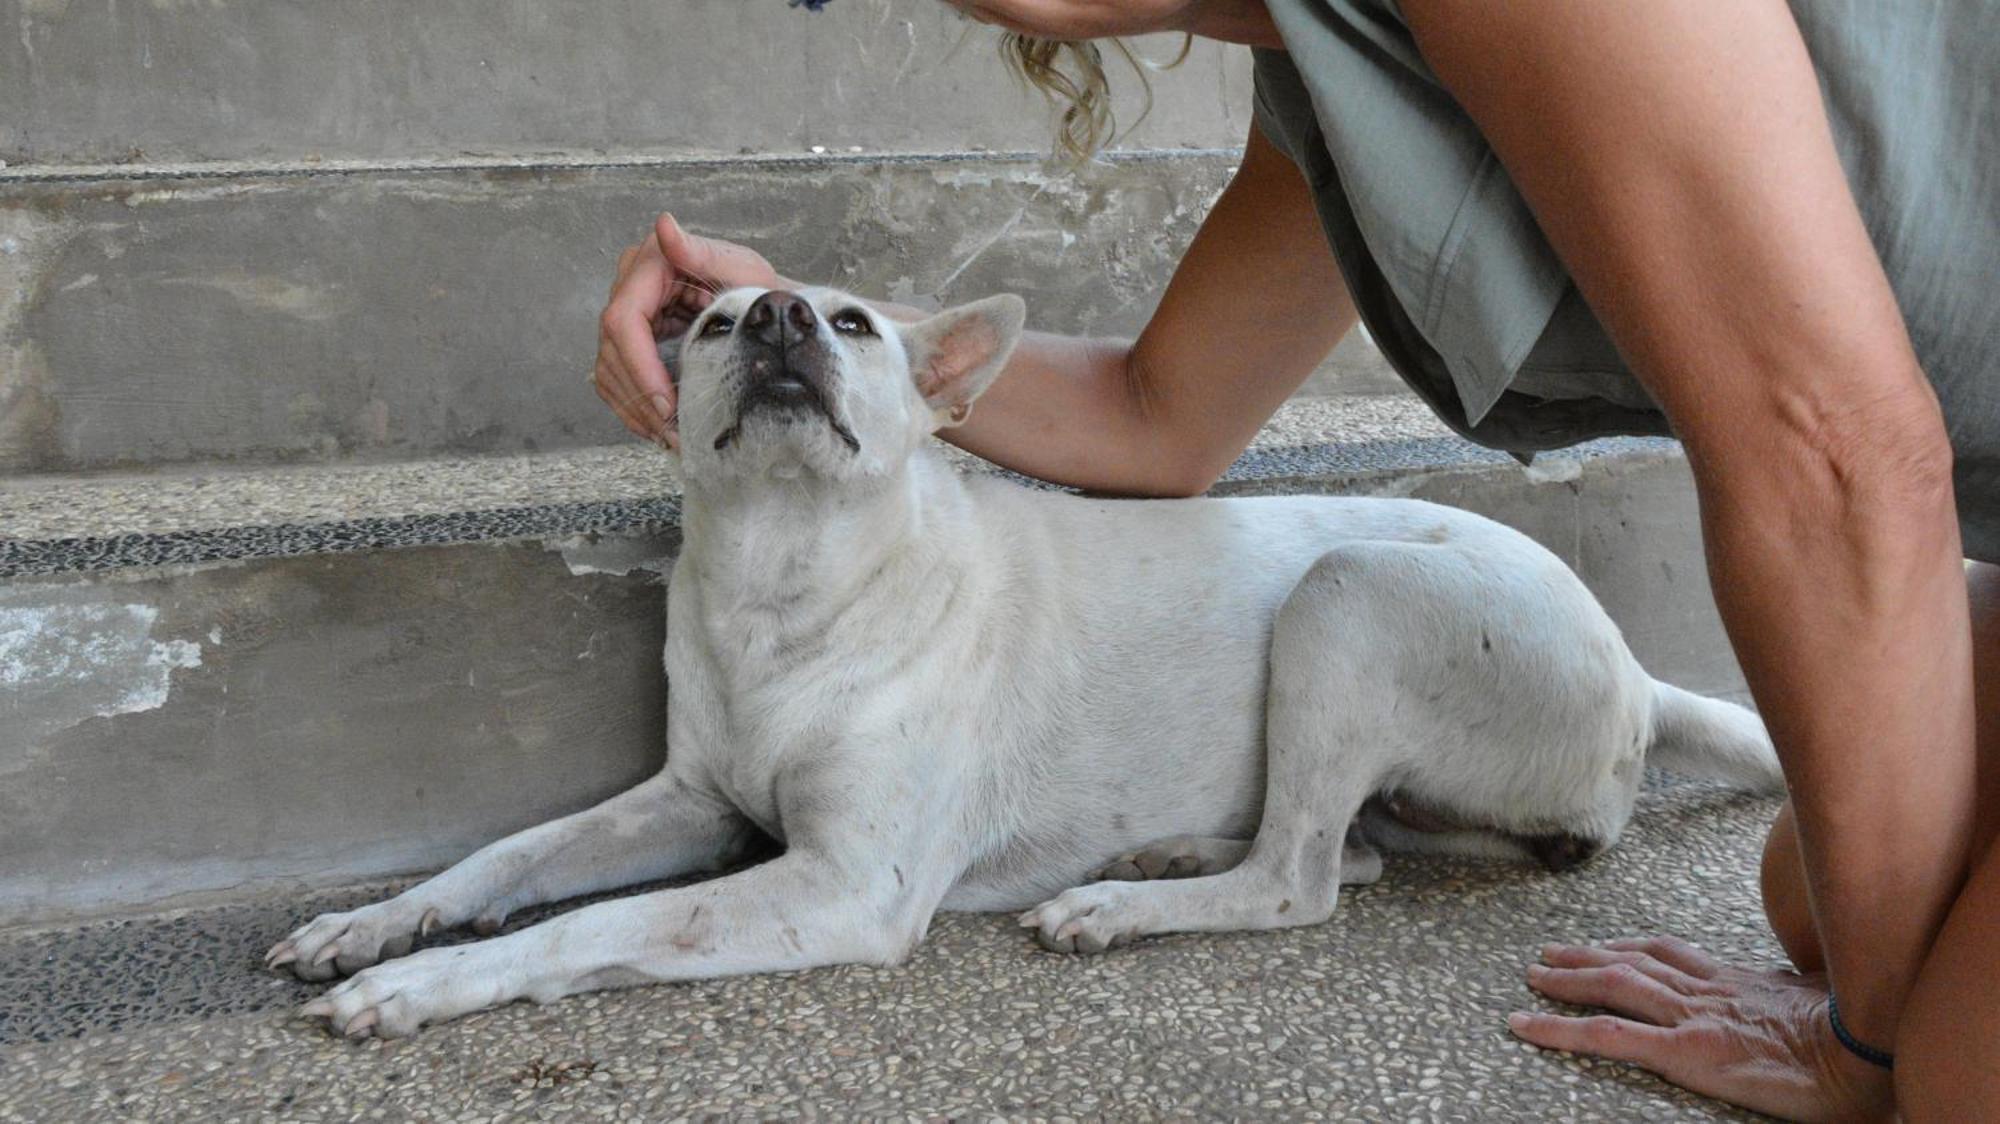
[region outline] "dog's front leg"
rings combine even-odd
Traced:
[[[353,911],[324,914],[300,927],[266,954],[269,967],[290,969],[302,979],[320,980],[357,972],[384,959],[406,954],[416,936],[470,922],[483,933],[495,930],[512,911],[534,904],[721,866],[740,854],[756,833],[734,808],[664,770],[647,781],[590,809],[519,832],[484,848],[443,873],[392,898]]]
[[[589,906],[513,934],[467,945],[431,949],[368,969],[302,1008],[302,1015],[325,1018],[333,1030],[352,1036],[407,1036],[420,1026],[522,998],[544,1002],[585,990],[848,963],[899,964],[917,944],[950,877],[920,877],[910,860],[838,861],[817,852],[794,850],[761,866],[708,882]]]

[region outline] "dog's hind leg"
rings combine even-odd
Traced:
[[[269,967],[290,969],[302,979],[321,980],[354,973],[383,959],[407,954],[416,936],[470,922],[481,932],[494,932],[512,911],[531,905],[725,865],[754,841],[755,831],[730,805],[690,787],[665,769],[652,778],[592,808],[517,833],[484,848],[449,869],[391,899],[348,912],[324,914],[300,927],[266,954]]]
[[[1410,753],[1406,717],[1418,712],[1420,699],[1405,698],[1411,677],[1401,674],[1400,654],[1424,643],[1422,623],[1396,619],[1412,603],[1410,555],[1436,547],[1369,542],[1336,549],[1317,562],[1291,594],[1274,624],[1266,724],[1267,786],[1262,824],[1240,862],[1212,876],[1153,882],[1106,881],[1074,888],[1022,916],[1046,946],[1066,951],[1096,951],[1138,936],[1160,932],[1259,929],[1316,923],[1332,916],[1340,884],[1372,881],[1381,871],[1379,854],[1348,832],[1362,804]]]

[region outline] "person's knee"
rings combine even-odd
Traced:
[[[1825,969],[1824,955],[1810,909],[1802,860],[1791,807],[1787,801],[1774,821],[1765,846],[1761,870],[1762,899],[1768,923],[1797,970],[1801,972],[1817,972]]]
[[[2000,1026],[1994,1026],[1993,1013],[1969,1009],[1968,1003],[1919,990],[1903,1010],[1896,1039],[1895,1096],[1899,1119],[1912,1122],[1987,1120],[2000,1104],[2000,1057],[1996,1057],[1996,1038],[2000,1038]]]
[[[1957,902],[1901,1012],[1896,1037],[1896,1096],[1900,1117],[1910,1121],[1992,1119],[2000,1110],[2000,984],[1991,969],[2000,948],[2000,851],[1990,852]]]

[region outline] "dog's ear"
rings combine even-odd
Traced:
[[[1023,333],[1026,311],[1024,300],[1013,294],[1000,294],[947,310],[903,330],[902,337],[908,353],[917,390],[937,416],[940,426],[960,424],[967,418],[973,402],[1001,372]]]

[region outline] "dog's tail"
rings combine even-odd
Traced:
[[[1649,763],[1683,775],[1725,781],[1763,794],[1784,791],[1784,777],[1763,720],[1745,707],[1695,694],[1656,680],[1652,741],[1648,753]]]

